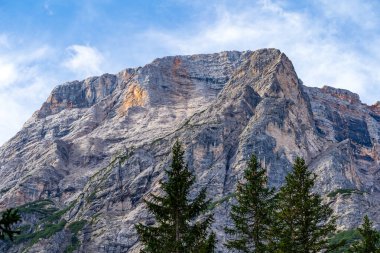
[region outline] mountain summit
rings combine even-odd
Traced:
[[[183,141],[186,161],[198,180],[198,188],[208,186],[208,194],[214,202],[215,220],[214,227],[219,243],[218,248],[222,253],[225,234],[223,229],[230,221],[228,217],[231,195],[250,155],[254,152],[268,171],[269,185],[280,187],[296,156],[304,157],[312,171],[318,175],[315,191],[323,195],[326,201],[330,202],[338,218],[338,229],[350,229],[359,225],[365,213],[380,227],[380,207],[380,103],[371,106],[361,103],[359,96],[349,91],[330,87],[316,88],[305,87],[298,77],[291,62],[285,54],[275,48],[243,52],[231,51],[211,54],[165,57],[139,68],[127,69],[115,75],[108,74],[63,84],[55,88],[45,103],[26,123],[19,133],[0,148],[0,208],[18,207],[22,210],[26,236],[14,244],[0,243],[0,252],[61,252],[67,248],[81,252],[139,252],[139,243],[134,224],[151,219],[141,200],[150,192],[157,192],[165,170],[169,165],[169,156],[171,148],[176,139]],[[37,234],[41,227],[49,230],[48,234]]]

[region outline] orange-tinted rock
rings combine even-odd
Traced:
[[[147,92],[140,87],[137,83],[132,83],[128,88],[127,92],[124,96],[124,101],[123,99],[122,105],[119,110],[120,115],[125,115],[128,111],[129,108],[137,106],[144,106],[146,102],[148,97]]]

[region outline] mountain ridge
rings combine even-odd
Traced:
[[[68,223],[88,221],[76,236],[81,244],[76,246],[79,252],[138,252],[139,246],[134,224],[140,221],[152,222],[152,218],[143,207],[142,199],[149,192],[159,192],[159,180],[163,178],[163,169],[169,165],[171,145],[176,138],[184,143],[186,161],[198,180],[197,187],[208,185],[208,195],[215,201],[227,199],[215,207],[215,223],[212,228],[217,232],[219,252],[223,252],[224,226],[230,223],[228,211],[233,200],[227,198],[234,190],[250,154],[255,153],[267,169],[270,186],[280,187],[296,156],[303,156],[318,177],[315,190],[331,203],[335,213],[340,215],[338,222],[339,229],[350,229],[360,224],[363,215],[368,214],[380,228],[380,216],[376,210],[379,205],[380,183],[378,172],[380,168],[380,105],[363,105],[358,95],[346,90],[329,87],[318,88],[305,86],[298,77],[292,63],[285,54],[276,49],[263,49],[254,51],[226,51],[222,53],[164,57],[142,67],[124,70],[115,75],[107,74],[57,86],[43,105],[25,124],[22,131],[0,148],[0,175],[3,180],[0,186],[0,209],[49,199],[55,207],[65,211],[60,219]],[[54,234],[27,247],[25,242],[16,245],[0,244],[0,249],[6,252],[15,252],[26,248],[31,252],[62,252],[60,245],[70,246],[70,231],[67,225],[59,231],[61,238]],[[39,217],[34,214],[24,220],[34,232]],[[343,189],[347,194],[331,194]]]

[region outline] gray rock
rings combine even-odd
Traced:
[[[321,194],[332,206],[337,216],[340,230],[357,227],[366,213],[380,229],[379,149],[380,135],[380,105],[367,106],[361,103],[358,95],[348,91],[329,87],[311,88],[304,86],[298,77],[290,60],[276,48],[253,51],[169,57],[154,60],[151,64],[134,69],[127,69],[115,75],[105,75],[67,83],[57,87],[42,106],[26,123],[19,133],[0,148],[0,209],[46,199],[53,201],[55,208],[63,210],[58,219],[25,216],[23,223],[30,225],[29,234],[38,231],[40,225],[55,224],[64,219],[68,224],[54,234],[41,238],[32,244],[26,240],[12,246],[5,243],[0,244],[0,249],[6,252],[62,252],[69,247],[78,252],[139,252],[140,245],[134,226],[137,222],[154,222],[142,201],[151,192],[160,193],[159,181],[164,178],[164,169],[169,166],[171,146],[177,138],[183,142],[189,167],[198,179],[192,194],[207,185],[209,197],[216,201],[214,229],[217,233],[219,252],[224,252],[223,244],[225,237],[223,227],[231,222],[228,216],[230,206],[234,200],[230,197],[250,155],[254,152],[268,171],[269,184],[280,188],[297,155],[304,157],[312,170],[318,175],[315,191]],[[73,231],[70,224],[87,221],[77,232]]]

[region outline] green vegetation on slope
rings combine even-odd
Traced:
[[[338,189],[331,192],[326,196],[332,198],[333,198],[337,196],[339,194],[343,195],[356,194],[363,194],[366,192],[362,191],[361,191],[357,189],[346,189],[342,188],[344,189]]]
[[[338,249],[331,251],[331,253],[343,253],[347,252],[351,244],[357,240],[361,238],[360,235],[360,233],[355,229],[351,229],[353,230],[347,230],[339,232],[332,237],[329,241],[329,244],[332,245],[336,245],[340,243],[342,243],[342,247],[341,247]]]
[[[77,249],[78,249],[80,245],[80,241],[77,236],[78,232],[82,230],[83,228],[87,223],[87,221],[85,220],[80,220],[72,223],[71,223],[67,226],[71,233],[72,233],[71,242],[69,246],[65,249],[65,253],[71,253]]]
[[[63,215],[69,211],[74,205],[76,201],[73,201],[70,205],[63,209],[60,209],[56,207],[53,201],[47,199],[43,199],[28,203],[18,207],[20,214],[26,216],[31,216],[35,217],[31,220],[36,220],[35,222],[23,224],[19,227],[21,234],[15,238],[15,244],[21,244],[25,242],[26,248],[30,247],[36,243],[41,239],[49,238],[53,235],[63,230],[67,222],[65,219],[62,219]]]

